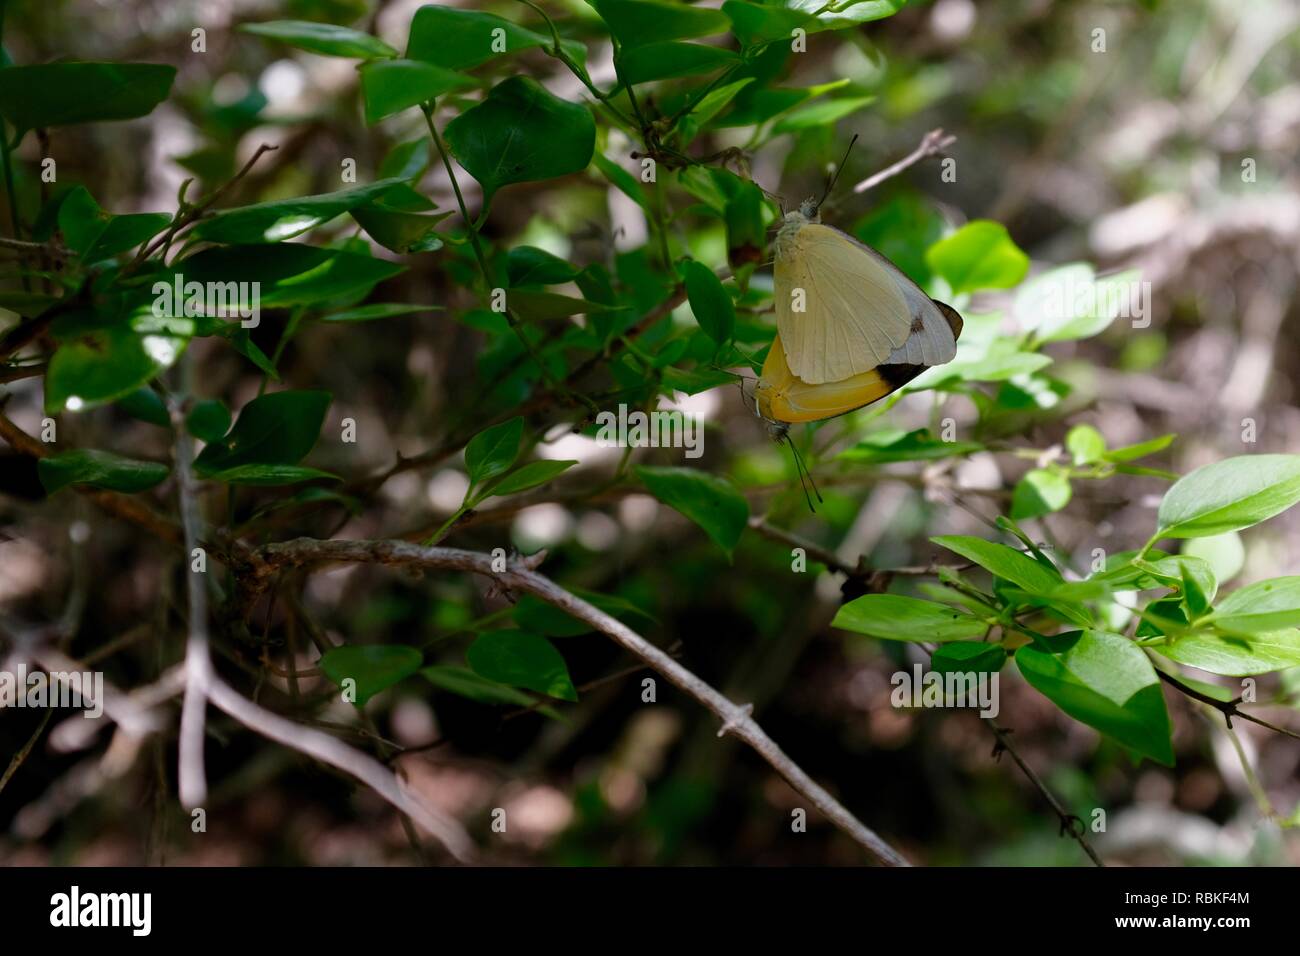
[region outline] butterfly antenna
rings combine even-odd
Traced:
[[[818,503],[824,503],[810,472],[807,467],[797,447],[787,431],[784,438],[792,453],[806,502],[811,512],[815,513],[816,509],[811,498],[815,496]],[[809,487],[812,491],[812,496],[809,495]]]
[[[860,135],[855,133],[840,163],[835,169],[828,182],[822,197],[818,204],[818,208],[824,203],[829,196],[839,176],[847,161],[853,147]]]

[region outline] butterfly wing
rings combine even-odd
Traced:
[[[891,361],[838,382],[813,385],[802,380],[790,370],[779,331],[765,361],[755,394],[759,414],[770,421],[794,424],[821,420],[848,413],[885,397],[913,380],[931,364]],[[963,326],[961,316],[947,304],[930,300],[934,312],[941,318],[954,346]],[[930,329],[909,336],[909,344],[922,335],[931,340]],[[918,351],[933,348],[933,344],[922,342],[916,346]]]
[[[874,369],[908,341],[914,321],[912,307],[898,273],[885,259],[840,231],[814,222],[792,228],[778,240],[774,274],[774,293],[777,324],[791,372],[805,383],[815,385],[842,381]]]

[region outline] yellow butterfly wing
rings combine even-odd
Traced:
[[[837,229],[815,223],[789,225],[778,239],[774,270],[774,295],[777,324],[791,373],[809,385],[840,382],[872,370],[908,341],[914,319],[902,287],[884,261]]]
[[[883,398],[917,377],[929,365],[898,362],[886,363],[838,382],[814,384],[803,381],[791,371],[781,336],[778,331],[767,356],[755,394],[759,414],[770,421],[791,424],[816,421],[848,413]],[[959,337],[963,324],[961,316],[947,304],[930,300],[948,327],[954,342]],[[908,341],[915,342],[918,337],[915,333]],[[905,353],[906,345],[898,351]]]

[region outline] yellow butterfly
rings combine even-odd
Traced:
[[[816,201],[810,199],[785,216],[775,242],[774,297],[778,329],[755,390],[757,412],[776,426],[827,419],[864,407],[899,389],[929,367],[951,362],[963,324],[961,316],[950,306],[932,299],[885,257],[841,231],[821,223]]]

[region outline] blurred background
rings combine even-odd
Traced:
[[[1296,284],[1300,261],[1300,7],[1293,0],[1097,2],[935,0],[853,29],[810,36],[808,53],[776,66],[785,87],[848,80],[835,99],[861,101],[820,123],[794,124],[749,157],[753,179],[790,202],[817,192],[854,132],[860,136],[827,219],[867,240],[923,281],[925,246],[968,219],[998,219],[1031,258],[1031,274],[1082,260],[1102,271],[1137,268],[1151,287],[1151,326],[1117,322],[1096,338],[1050,345],[1054,396],[1002,421],[1003,434],[1047,450],[1078,422],[1094,425],[1113,447],[1176,432],[1159,465],[1178,473],[1233,454],[1300,450]],[[467,548],[551,548],[546,573],[568,585],[617,596],[641,609],[634,625],[736,701],[752,701],[762,726],[816,779],[914,862],[936,865],[1086,865],[1039,793],[970,712],[893,709],[888,676],[913,662],[906,648],[830,629],[843,576],[790,573],[789,548],[747,533],[730,566],[693,526],[644,495],[563,496],[466,525],[450,543]],[[600,634],[575,634],[559,642],[583,701],[546,714],[474,701],[411,679],[370,701],[367,730],[412,751],[399,759],[410,784],[466,822],[488,848],[488,862],[515,864],[860,864],[861,851],[812,811],[805,834],[789,829],[798,797],[743,745],[716,738],[716,720],[659,680],[657,707],[641,703],[643,672]],[[414,110],[368,128],[361,117],[355,62],[294,51],[232,29],[247,20],[314,19],[371,28],[400,50],[418,2],[51,1],[8,5],[3,46],[17,64],[71,58],[170,62],[180,69],[172,97],[145,120],[59,129],[47,144],[62,183],[83,183],[112,212],[171,211],[185,177],[208,187],[230,177],[262,142],[281,147],[232,190],[223,205],[336,190],[341,160],[354,158],[364,180],[396,145],[424,135]],[[175,739],[155,739],[120,778],[97,777],[97,752],[58,753],[43,739],[0,792],[0,861],[15,864],[419,864],[394,812],[375,795],[212,714],[208,833],[196,836],[175,800]],[[1234,738],[1170,694],[1177,767],[1137,764],[1005,670],[1000,718],[1021,756],[1079,818],[1104,809],[1107,831],[1089,837],[1109,863],[1295,865],[1300,743],[1244,724]],[[279,366],[288,386],[333,391],[326,432],[355,417],[358,445],[321,444],[315,464],[352,477],[378,472],[521,396],[480,394],[487,372],[468,259],[448,250],[412,257],[376,300],[439,304],[446,309],[367,325],[317,324],[288,347]],[[121,688],[148,682],[183,640],[178,555],[68,495],[46,502],[18,456],[0,451],[0,606],[33,621],[57,618],[79,577],[91,583],[72,655],[95,659]],[[937,483],[984,513],[995,513],[1030,462],[980,453],[939,474],[904,468],[869,482],[831,482],[818,515],[809,516],[785,462],[735,388],[713,388],[681,403],[709,424],[702,466],[746,483],[756,513],[874,569],[918,566],[942,557],[930,535],[986,532],[977,519],[932,491]],[[304,576],[290,603],[258,611],[266,642],[283,649],[306,619],[338,639],[415,644],[431,659],[462,663],[467,627],[503,607],[477,580],[355,567]],[[640,210],[592,175],[513,187],[498,196],[484,231],[492,243],[537,245],[580,264],[635,250],[647,236]],[[467,479],[458,458],[394,474],[357,508],[286,521],[278,536],[393,537],[435,527],[458,506]],[[1092,550],[1139,547],[1150,531],[1164,482],[1120,476],[1077,486],[1070,508],[1030,523],[1057,554],[1085,569]],[[1300,516],[1294,512],[1205,548],[1226,585],[1300,571]],[[62,421],[72,440],[100,438],[164,459],[166,436],[112,409]],[[258,375],[236,353],[202,343],[198,388],[237,407],[257,393]],[[847,187],[906,155],[935,127],[954,135],[955,182],[932,159],[860,196]],[[557,418],[542,455],[582,460],[570,487],[589,487],[618,460]],[[951,415],[961,428],[975,417],[966,398],[910,395],[888,412],[887,424],[909,429]],[[285,680],[238,647],[225,660],[266,703],[284,699]],[[13,381],[6,414],[31,434],[40,429],[41,384]],[[31,737],[41,714],[0,712],[0,767]],[[575,101],[578,82],[536,50],[519,67]],[[1300,673],[1260,682],[1293,727]],[[597,86],[612,83],[611,50],[591,30],[588,61]],[[544,4],[578,38],[591,11],[577,1]],[[1013,293],[981,295],[971,309],[1015,323]],[[420,186],[444,209],[455,205],[444,172],[431,162]],[[20,182],[37,174],[42,145],[28,136],[15,160]],[[716,149],[746,145],[747,131],[718,128],[703,138]],[[521,3],[472,4],[531,25],[538,19]],[[285,315],[273,312],[254,336],[270,353]],[[716,231],[683,234],[691,249],[718,248]],[[345,704],[316,718],[356,728]],[[508,834],[489,835],[494,807],[513,821]],[[326,694],[333,686],[309,676],[301,693]],[[194,27],[206,29],[206,52],[191,52]]]

